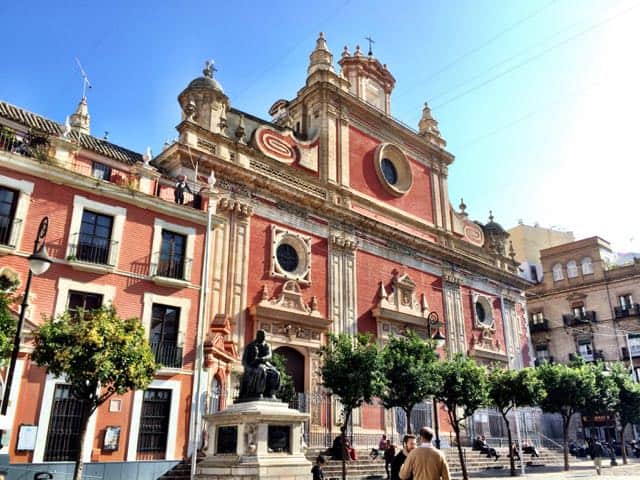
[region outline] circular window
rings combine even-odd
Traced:
[[[394,185],[398,182],[398,176],[397,171],[392,161],[387,158],[383,158],[381,161],[381,167],[384,177],[389,184]]]
[[[287,243],[281,243],[277,248],[276,252],[277,260],[280,265],[282,269],[288,272],[295,272],[298,267],[299,263],[299,257],[297,252],[294,247]]]
[[[488,298],[482,296],[478,296],[474,304],[475,314],[476,326],[480,327],[489,328],[493,327],[494,321],[491,304]]]
[[[407,158],[403,152],[398,146],[388,143],[381,143],[376,149],[374,156],[374,165],[376,173],[380,182],[390,194],[397,197],[402,196],[408,192],[412,185],[412,173],[410,164]]]

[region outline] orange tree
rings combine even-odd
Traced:
[[[157,366],[143,327],[140,321],[134,318],[124,320],[118,317],[115,308],[109,306],[93,310],[81,311],[75,314],[67,312],[55,318],[50,318],[35,331],[35,346],[32,356],[33,360],[49,373],[62,378],[70,385],[73,396],[83,404],[79,441],[73,480],[81,480],[83,467],[82,460],[82,449],[88,421],[94,411],[114,394],[121,395],[130,390],[144,389],[151,383]]]

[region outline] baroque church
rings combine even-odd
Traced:
[[[37,327],[40,316],[111,301],[121,313],[141,318],[163,368],[148,391],[129,393],[94,413],[86,441],[88,462],[188,459],[200,436],[202,414],[225,408],[238,393],[243,347],[263,328],[275,352],[283,356],[297,392],[297,407],[311,413],[305,439],[310,446],[325,445],[340,425],[340,404],[321,387],[318,352],[330,333],[370,334],[382,345],[391,337],[411,330],[423,337],[444,336],[440,358],[462,352],[481,363],[520,368],[533,364],[524,295],[527,282],[518,276],[518,265],[504,229],[490,215],[488,223],[471,220],[463,203],[453,208],[448,195],[448,170],[454,159],[427,104],[423,108],[417,131],[390,116],[395,77],[379,59],[345,47],[336,63],[322,32],[311,54],[304,86],[291,98],[274,101],[267,120],[236,109],[217,80],[211,63],[177,96],[182,111],[178,139],[155,157],[140,155],[90,135],[87,101],[83,99],[67,127],[0,101],[0,197],[10,229],[0,230],[0,265],[26,278],[26,258],[41,214],[53,217],[47,247],[55,260],[50,273],[34,280],[33,308],[27,317],[28,326]],[[67,458],[51,434],[65,382],[48,376],[29,360],[29,335],[25,335],[9,416],[3,425],[11,445],[19,440],[19,425],[40,425],[29,450],[9,451],[13,462],[55,461]],[[350,429],[357,438],[379,438],[381,433],[404,431],[403,418],[375,403],[355,411]],[[45,167],[15,146],[26,129],[48,138],[50,164]],[[110,452],[100,434],[119,422],[119,444]],[[426,405],[424,423],[430,424],[436,414],[443,432],[449,432],[445,413]],[[144,413],[165,401],[166,423],[154,426],[159,417]],[[97,241],[100,226],[109,225],[105,244]]]

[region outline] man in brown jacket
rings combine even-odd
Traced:
[[[441,452],[432,446],[433,432],[431,428],[427,427],[423,427],[419,434],[421,442],[418,448],[411,451],[401,469],[399,475],[400,479],[405,480],[412,478],[415,480],[450,480],[448,464]]]

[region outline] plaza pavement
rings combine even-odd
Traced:
[[[619,479],[640,480],[640,459],[629,459],[628,465],[622,465],[622,460],[618,458],[619,465],[614,467],[609,466],[609,461],[603,458],[603,467],[601,476],[597,476],[592,460],[578,460],[574,459],[570,460],[570,470],[566,473],[561,466],[540,467],[526,468],[525,478],[533,480],[562,479],[585,479],[602,480]],[[499,471],[472,472],[468,475],[470,479],[478,479],[487,480],[513,478],[509,474],[509,469],[503,469]],[[520,471],[518,468],[518,473],[520,476]],[[453,478],[461,478],[457,476]]]

